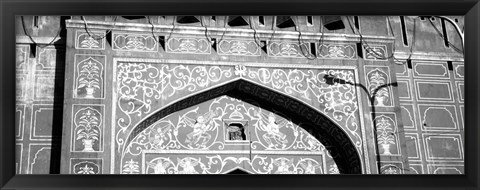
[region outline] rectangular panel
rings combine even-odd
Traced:
[[[100,50],[104,50],[105,48],[105,43],[106,39],[105,35],[106,35],[105,31],[93,31],[89,29],[88,33],[84,30],[77,30],[75,34],[76,34],[75,41],[75,49],[83,49]]]
[[[405,131],[411,130],[415,131],[417,130],[417,126],[415,122],[416,120],[416,114],[415,107],[411,104],[402,103],[400,104],[402,119]]]
[[[385,162],[381,162],[381,166],[380,171],[381,169],[381,174],[404,174],[404,170],[403,163],[401,162],[387,161],[383,161]]]
[[[70,161],[70,174],[103,174],[103,170],[102,166],[103,162],[103,159],[99,158],[71,158]]]
[[[318,58],[327,59],[357,59],[357,54],[356,45],[354,44],[342,44],[322,43],[317,43],[317,56]]]
[[[465,72],[464,63],[462,62],[455,62],[453,63],[454,77],[456,79],[462,79],[463,81]]]
[[[417,101],[432,102],[452,102],[454,101],[452,93],[451,83],[448,81],[436,81],[418,80],[414,80],[416,89],[415,89],[417,96]]]
[[[421,134],[424,140],[425,146],[425,152],[427,161],[433,161],[437,162],[442,161],[458,161],[463,162],[463,145],[461,136],[458,134]]]
[[[16,174],[20,174],[22,173],[23,153],[23,144],[21,143],[16,143],[15,148],[15,154],[16,170]]]
[[[94,55],[80,54],[76,54],[75,57],[74,80],[73,88],[74,92],[73,94],[74,98],[84,98],[89,99],[100,98],[104,98],[104,92],[105,78],[106,72],[105,70],[106,56],[102,55]]]
[[[71,130],[73,135],[71,137],[72,141],[71,152],[103,152],[104,134],[104,124],[105,120],[104,115],[104,105],[80,105],[74,104],[72,110],[72,115],[73,121]]]
[[[429,175],[430,174],[464,174],[464,165],[458,164],[428,164],[427,166]]]
[[[364,46],[363,47],[364,52],[363,54],[365,59],[367,60],[384,61],[388,61],[388,59],[387,58],[391,55],[388,55],[387,46],[383,45],[370,44],[370,42],[368,47]]]
[[[410,69],[408,69],[407,61],[405,60],[395,60],[395,65],[394,63],[395,69],[395,73],[397,77],[398,78],[405,77],[409,77],[410,75]]]
[[[53,119],[54,110],[52,105],[46,104],[35,104],[33,105],[32,116],[32,127],[30,132],[30,136],[31,140],[51,140],[52,137]],[[56,127],[60,127],[62,126],[58,126]]]
[[[37,47],[37,55],[36,57],[37,61],[35,67],[36,72],[41,71],[48,71],[55,70],[57,66],[60,67],[64,67],[65,55],[65,50],[61,49],[56,49],[53,47],[44,47],[46,48]],[[59,61],[58,66],[57,64],[57,60]]]
[[[416,174],[425,174],[424,169],[422,164],[415,164],[409,163],[411,173]]]
[[[465,99],[464,94],[465,93],[464,88],[464,83],[463,81],[459,82],[461,81],[457,81],[455,82],[456,86],[457,89],[456,89],[458,96],[458,101],[461,103],[463,103]]]
[[[445,79],[449,79],[450,77],[448,70],[448,67],[446,62],[413,62],[412,65],[413,72],[413,76],[417,78],[426,78]]]
[[[114,50],[121,51],[126,51],[147,52],[157,52],[158,50],[158,40],[151,34],[147,34],[125,33],[113,33],[112,38],[113,43],[112,47]]]
[[[29,147],[28,164],[28,169],[27,173],[30,174],[49,174],[50,172],[50,168],[51,148],[51,144],[40,143],[38,144],[30,144]]]
[[[413,99],[411,93],[410,85],[410,81],[408,80],[399,80],[401,79],[397,80],[398,90],[400,100],[409,101],[411,101]]]
[[[209,41],[205,38],[182,38],[172,37],[167,39],[166,46],[166,52],[169,53],[179,53],[198,54],[211,54],[211,47],[213,43]]]
[[[407,151],[408,159],[411,160],[420,160],[422,159],[420,145],[418,135],[417,133],[405,133],[405,138]]]
[[[227,55],[246,56],[260,56],[262,51],[255,41],[251,40],[247,40],[227,39],[223,39],[218,42],[217,46],[218,54],[221,55]]]
[[[27,79],[27,75],[23,74],[16,74],[16,99],[22,100],[26,98],[26,93]]]
[[[16,48],[16,72],[19,73],[26,73],[27,71],[28,62],[29,58],[30,50],[30,46],[26,45],[18,45],[17,43]]]
[[[375,114],[376,116],[374,120],[374,127],[377,131],[377,138],[379,149],[381,155],[386,155],[390,156],[395,155],[401,155],[400,142],[398,138],[398,124],[396,114],[392,112],[386,113],[376,112]]]
[[[443,131],[448,132],[455,131],[459,131],[459,126],[458,124],[457,113],[454,105],[436,105],[418,104],[418,111],[420,123],[418,124],[422,126],[422,130],[427,131]]]
[[[24,131],[25,127],[25,115],[26,105],[24,104],[18,104],[16,105],[15,118],[15,125],[16,130],[15,136],[17,140],[23,140]]]
[[[37,100],[51,100],[54,98],[55,84],[55,76],[53,75],[36,75],[35,78],[35,84],[34,88],[35,90],[34,99]]]
[[[377,107],[394,107],[394,98],[392,88],[392,84],[391,79],[390,70],[388,66],[364,66],[366,75],[365,76],[365,80],[366,78],[368,92],[371,96],[375,96],[375,100],[374,105]]]
[[[267,50],[268,56],[273,57],[281,57],[300,58],[304,58],[307,56],[311,54],[310,47],[311,46],[307,43],[302,43],[301,46],[298,42],[284,41],[268,41]]]

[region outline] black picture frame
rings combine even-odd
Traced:
[[[480,30],[480,4],[478,0],[323,0],[264,0],[260,1],[246,0],[206,0],[202,1],[186,0],[165,0],[161,1],[141,0],[92,0],[88,1],[74,0],[0,0],[0,7],[0,59],[0,87],[1,91],[0,100],[0,140],[0,185],[1,189],[145,189],[287,189],[384,189],[388,188],[407,189],[478,189],[479,155],[479,119],[478,104],[479,74]],[[15,175],[15,131],[14,127],[15,99],[15,31],[14,19],[15,15],[187,15],[193,15],[384,15],[465,15],[465,64],[466,68],[465,91],[465,175],[327,175],[323,176],[311,175],[168,175],[164,176],[144,175],[97,175],[93,176],[65,175]]]

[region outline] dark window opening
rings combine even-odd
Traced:
[[[259,23],[262,27],[263,26],[265,25],[265,21],[264,16],[259,16]]]
[[[458,22],[460,21],[456,18],[454,19],[457,24]]]
[[[425,21],[425,17],[424,16],[420,16],[420,20]]]
[[[405,20],[404,16],[400,16],[401,25],[402,37],[404,45],[408,46],[408,40],[406,26]]]
[[[246,140],[245,130],[243,125],[239,123],[231,123],[227,128],[227,139],[231,141],[241,141]]]
[[[442,30],[443,34],[444,43],[447,48],[450,46],[448,36],[446,27],[445,22],[445,20],[443,19],[441,19]]]
[[[39,16],[33,16],[33,26],[37,28],[38,28],[39,24],[38,26],[39,20]]]
[[[307,16],[307,21],[308,25],[313,25],[313,17],[311,16]]]

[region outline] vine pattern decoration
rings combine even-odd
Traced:
[[[341,126],[345,126],[357,149],[361,152],[362,143],[357,115],[358,111],[356,89],[351,85],[344,85],[340,84],[328,85],[323,77],[325,75],[332,75],[350,82],[355,82],[355,77],[352,70],[324,69],[284,69],[249,67],[243,65],[227,66],[153,64],[132,62],[117,62],[117,90],[118,94],[117,107],[120,111],[116,120],[116,132],[115,139],[119,153],[129,144],[125,144],[126,137],[131,133],[132,128],[141,118],[157,109],[154,103],[158,100],[172,100],[173,94],[197,91],[219,83],[240,77],[264,85],[288,95],[299,98],[304,102],[310,102],[315,101],[320,103],[319,111],[330,117]],[[172,143],[167,146],[179,147],[179,144]],[[304,146],[313,146],[312,143]],[[176,126],[171,122],[169,125]]]

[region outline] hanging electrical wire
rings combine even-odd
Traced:
[[[378,58],[383,59],[387,59],[394,58],[395,60],[394,53],[393,51],[392,54],[388,56],[383,55],[378,53],[378,52],[371,50],[375,48],[373,48],[364,40],[363,36],[359,30],[357,29],[358,34],[360,37],[360,41],[365,50],[369,52],[367,53],[372,53]],[[346,19],[347,18],[348,23],[354,34],[357,34],[351,23],[350,19],[347,15]]]
[[[457,47],[452,43],[448,40],[446,40],[447,42],[452,48],[453,49],[459,53],[462,54],[464,53],[464,50]],[[443,35],[431,20],[432,19],[428,19],[430,23],[436,31],[439,36],[443,39],[445,39],[444,35]],[[439,18],[442,19],[444,18]]]
[[[253,33],[255,43],[260,47],[264,47],[266,45],[262,43],[261,40],[257,39],[257,32],[254,26],[254,23],[252,21],[252,16],[249,16],[249,18],[250,24],[249,22],[250,28],[254,31],[254,35]]]
[[[225,16],[224,19],[224,24],[223,29],[224,29],[222,34],[221,37],[217,43],[220,44],[220,43],[223,39],[227,29],[226,24],[227,24],[228,16]]]
[[[203,27],[205,28],[205,32],[204,34],[209,43],[212,45],[213,44],[212,40],[213,41],[211,37],[208,33],[208,29],[206,25],[204,23],[204,19],[203,21],[204,17],[202,15],[200,21],[200,22]]]
[[[394,38],[394,42],[392,46],[392,54],[394,61],[394,63],[398,65],[402,65],[406,63],[407,62],[404,62],[396,58],[394,54],[395,54],[396,50],[396,37],[393,30],[392,25],[390,21],[389,16],[387,16],[387,20],[389,28],[391,33]]]
[[[44,48],[53,44],[57,39],[60,35],[62,28],[63,27],[59,27],[59,28],[55,36],[48,44],[42,45],[38,44],[34,39],[30,33],[27,29],[26,24],[25,26],[24,16],[21,16],[21,20],[23,28],[23,29],[25,33],[29,38],[33,44],[41,48]]]
[[[90,31],[89,30],[88,22],[87,21],[85,17],[83,16],[81,16],[81,17],[83,21],[85,26],[85,30],[89,36],[90,37],[91,37],[96,40],[101,40],[105,38],[113,29],[116,25],[116,21],[118,16],[115,16],[114,19],[112,28],[108,29],[103,36],[99,37],[100,36]]]
[[[303,56],[310,60],[313,60],[317,58],[318,57],[310,52],[309,53],[307,48],[307,50],[308,54],[306,55],[303,48],[302,49],[304,43],[302,37],[302,32],[298,29],[299,19],[298,21],[298,16],[295,16],[296,23],[295,26],[295,32],[296,30],[299,34],[298,41],[300,50]]]
[[[415,46],[416,42],[416,20],[421,17],[415,17],[413,21],[413,30],[412,39],[412,43],[410,47],[410,53],[408,58],[407,59],[407,60],[411,60],[411,56],[413,55],[413,47]]]

